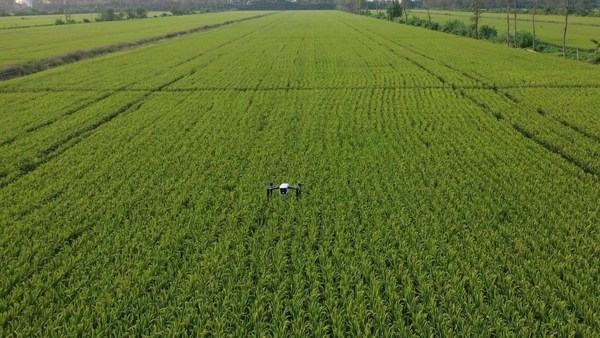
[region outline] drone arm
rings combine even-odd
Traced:
[[[274,190],[278,190],[279,188],[280,187],[275,187],[273,186],[273,182],[271,182],[267,188],[266,191],[267,189],[267,198],[270,198],[272,195],[272,191]]]

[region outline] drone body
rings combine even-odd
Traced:
[[[302,183],[299,182],[298,184],[294,186],[289,184],[290,183],[282,183],[278,186],[274,186],[274,182],[271,182],[267,188],[267,200],[268,198],[269,200],[272,195],[274,190],[279,190],[280,196],[285,197],[289,195],[290,190],[294,190],[296,193],[296,198],[298,201],[301,197],[302,189]]]

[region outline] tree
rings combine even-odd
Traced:
[[[532,19],[532,34],[533,36],[532,47],[535,52],[536,49],[536,33],[535,20],[535,16],[537,8],[536,4],[536,0],[533,0]]]
[[[568,23],[568,17],[570,9],[570,2],[569,0],[565,0],[565,20],[563,36],[563,43],[562,47],[563,51],[563,57],[566,57],[566,39]]]
[[[126,13],[127,19],[138,19],[145,18],[147,17],[147,13],[145,9],[141,7],[138,7],[134,9],[130,8],[126,10]]]
[[[363,0],[337,0],[336,3],[337,1],[338,8],[354,13],[360,13],[362,9],[366,7],[366,2]]]
[[[147,17],[147,13],[145,9],[142,7],[137,7],[135,10],[136,17],[139,18],[145,18]]]
[[[517,33],[517,0],[514,0],[514,32],[515,36],[514,47],[517,48],[518,44],[516,37]]]
[[[376,6],[376,17],[380,18],[379,17],[381,16],[381,1],[377,0],[375,0]]]
[[[354,13],[359,13],[366,5],[365,1],[363,0],[337,0],[337,2],[338,8]]]
[[[480,38],[484,39],[491,40],[496,38],[498,33],[496,29],[493,27],[483,24],[479,29],[479,34]]]
[[[65,19],[66,23],[70,23],[72,22],[71,15],[69,9],[69,0],[64,0],[64,11]]]
[[[114,21],[120,19],[113,8],[108,8],[103,11],[102,12],[97,20],[98,21]]]
[[[479,39],[479,29],[480,9],[480,5],[479,0],[474,0],[473,3],[473,16],[471,19],[474,23],[474,27],[475,39]]]
[[[599,40],[591,39],[591,40],[595,45],[596,43],[596,53],[599,53],[600,55],[600,42]]]
[[[506,42],[509,47],[510,45],[510,0],[506,0],[507,8],[506,16],[507,26]]]
[[[431,19],[429,7],[429,0],[422,0],[423,5],[425,8],[427,12],[429,25],[431,25]]]
[[[175,3],[171,6],[170,11],[174,16],[183,15],[188,13],[188,10],[184,8],[184,7],[177,3]]]
[[[392,21],[396,18],[401,16],[402,14],[402,8],[398,0],[393,0],[387,9],[388,19],[388,20]]]

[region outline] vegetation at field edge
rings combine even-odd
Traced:
[[[600,17],[570,17],[567,39],[567,46],[573,48],[578,48],[586,50],[592,49],[596,46],[592,43],[592,39],[600,39]],[[536,15],[536,29],[537,39],[542,42],[558,46],[562,45],[562,38],[564,27],[564,17],[553,15]],[[471,18],[474,13],[466,12],[444,11],[430,11],[431,20],[440,24],[453,20],[459,20],[467,25],[472,24]],[[506,31],[506,14],[498,13],[481,13],[480,25],[487,25],[493,27],[498,31],[499,35]],[[518,19],[517,26],[519,31],[532,31],[532,22],[530,14],[518,14]],[[424,19],[428,19],[427,12],[423,10],[409,10],[409,16],[415,16]],[[513,18],[512,14],[510,18],[511,24],[511,30],[513,30]]]

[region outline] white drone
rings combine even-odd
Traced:
[[[301,197],[302,191],[302,183],[300,182],[296,185],[295,186],[291,185],[288,183],[281,183],[278,187],[273,185],[275,184],[272,181],[267,188],[267,199],[270,199],[274,190],[279,190],[280,196],[285,197],[289,196],[288,195],[290,190],[295,190],[296,194],[296,198],[298,201]]]

